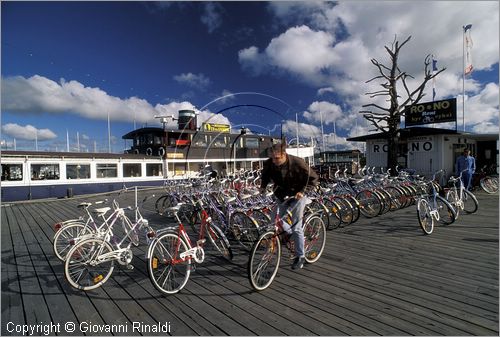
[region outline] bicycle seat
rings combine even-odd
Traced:
[[[245,200],[251,197],[253,195],[247,194],[244,194],[240,195],[240,198],[241,200]]]
[[[94,209],[91,211],[97,215],[97,216],[101,216],[107,213],[111,208],[109,207],[105,207],[101,208]]]
[[[226,203],[230,203],[236,200],[236,197],[232,196],[234,197],[230,197],[224,198],[224,199]]]
[[[83,202],[85,203],[81,203],[77,205],[77,208],[86,208],[92,205],[91,203]]]
[[[171,207],[166,208],[166,211],[169,212],[178,212],[180,210],[181,206],[179,203],[178,205]]]

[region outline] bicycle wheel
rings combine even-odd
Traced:
[[[456,189],[452,188],[453,189],[449,189],[446,194],[446,199],[453,207],[455,211],[455,220],[458,219],[460,212],[461,207],[460,206],[461,203],[458,196]]]
[[[341,223],[340,205],[337,203],[327,198],[323,199],[323,203],[328,210],[329,220],[327,229],[330,230],[335,229],[339,227]]]
[[[180,199],[183,204],[178,211],[178,215],[181,220],[182,224],[189,224],[192,230],[196,233],[198,233],[198,226],[196,226],[197,223],[201,223],[201,215],[195,204],[194,200],[187,196],[188,195],[183,195]]]
[[[162,196],[158,198],[155,204],[155,208],[157,212],[161,215],[165,214],[167,208],[176,206],[178,204],[178,200],[174,195],[168,194]],[[167,216],[171,216],[168,213]]]
[[[304,237],[305,243],[304,245],[305,259],[307,263],[313,263],[317,261],[321,256],[325,246],[326,240],[326,230],[325,225],[321,218],[318,215],[314,214],[306,218],[304,222]]]
[[[477,199],[474,194],[467,190],[464,190],[463,201],[464,211],[469,214],[474,213],[478,210],[478,203]]]
[[[436,196],[436,204],[439,214],[439,222],[445,225],[453,224],[452,223],[456,221],[456,216],[455,209],[447,200],[440,196]]]
[[[247,250],[251,250],[254,244],[257,240],[259,236],[259,226],[255,220],[243,212],[237,211],[232,213],[230,217],[230,228],[231,232],[236,240]]]
[[[228,260],[232,260],[233,256],[232,250],[228,240],[221,230],[214,224],[207,224],[207,235],[210,241],[215,248],[221,253],[224,258]]]
[[[351,195],[347,195],[344,197],[348,200],[352,207],[352,219],[351,224],[356,222],[359,218],[361,213],[360,210],[360,205],[357,199],[355,198]]]
[[[489,176],[482,178],[480,181],[480,185],[481,187],[486,193],[491,194],[497,193],[499,189],[498,182],[498,177],[494,177]]]
[[[151,244],[148,255],[148,270],[151,281],[156,288],[161,292],[167,294],[174,294],[180,291],[186,284],[189,278],[191,270],[191,257],[180,258],[180,256],[188,250],[188,246],[177,234],[171,233],[164,233],[154,240]]]
[[[65,261],[66,255],[69,251],[75,244],[75,239],[94,232],[90,227],[89,227],[81,223],[74,223],[72,224],[68,224],[58,230],[54,236],[53,241],[53,249],[54,253],[59,260]]]
[[[248,210],[247,213],[250,216],[255,220],[256,220],[260,229],[262,228],[266,228],[271,222],[271,217],[265,212],[261,209],[255,209],[253,210]]]
[[[276,235],[274,231],[268,231],[261,235],[252,248],[247,268],[248,276],[251,286],[256,290],[260,291],[265,289],[271,285],[278,271],[281,257],[281,243],[278,236]]]
[[[350,202],[342,197],[338,196],[334,196],[333,201],[337,203],[340,207],[340,221],[341,219],[340,227],[344,227],[347,226],[352,223],[352,222],[354,218],[354,208]]]
[[[378,189],[373,192],[376,194],[378,194],[382,203],[382,206],[380,211],[379,214],[380,215],[384,214],[390,211],[392,207],[391,205],[392,203],[392,196],[384,189]]]
[[[309,214],[315,214],[319,215],[325,224],[325,226],[329,227],[329,212],[323,200],[319,201],[320,200],[315,199],[308,205],[306,207],[304,214],[305,217]]]
[[[356,198],[360,205],[360,211],[365,217],[370,218],[377,216],[380,212],[382,208],[382,203],[378,195],[368,190],[364,190],[357,193]]]
[[[101,257],[105,254],[113,252],[111,245],[107,242],[98,238],[90,238],[77,243],[68,253],[65,262],[64,270],[66,278],[72,287],[85,291],[97,288],[103,285],[110,277],[114,269],[114,260],[106,259],[99,261],[99,257]]]
[[[418,220],[421,228],[426,235],[430,235],[433,231],[434,225],[434,218],[431,214],[431,208],[427,200],[423,199],[419,199],[417,203],[417,210]]]
[[[389,187],[385,187],[385,189],[389,194],[391,197],[390,207],[390,211],[394,211],[400,209],[404,206],[405,202],[405,197],[403,192],[398,188],[394,186],[387,186]]]

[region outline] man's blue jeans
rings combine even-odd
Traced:
[[[284,217],[288,208],[292,213],[292,228],[285,222],[283,223],[284,229],[288,234],[292,234],[291,239],[294,240],[295,246],[295,257],[305,257],[304,246],[303,217],[304,211],[307,204],[311,203],[311,200],[305,196],[298,200],[296,199],[285,200],[283,203],[278,202],[278,208],[280,219]]]
[[[462,172],[461,181],[462,179],[463,184],[465,189],[470,190],[472,186],[472,174],[466,171],[467,172]]]

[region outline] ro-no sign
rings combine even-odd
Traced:
[[[431,141],[424,141],[422,142],[412,142],[408,143],[405,147],[405,152],[431,152],[433,149],[433,142]],[[388,144],[373,144],[373,152],[376,153],[384,152],[387,153],[388,151]]]

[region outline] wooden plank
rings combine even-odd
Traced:
[[[10,334],[7,330],[7,324],[10,322],[21,325],[25,324],[25,318],[20,286],[18,270],[15,253],[12,240],[11,227],[18,225],[12,223],[14,217],[12,207],[1,207],[1,236],[2,258],[1,274],[2,290],[1,298],[2,304],[2,325],[1,334],[4,336]]]

